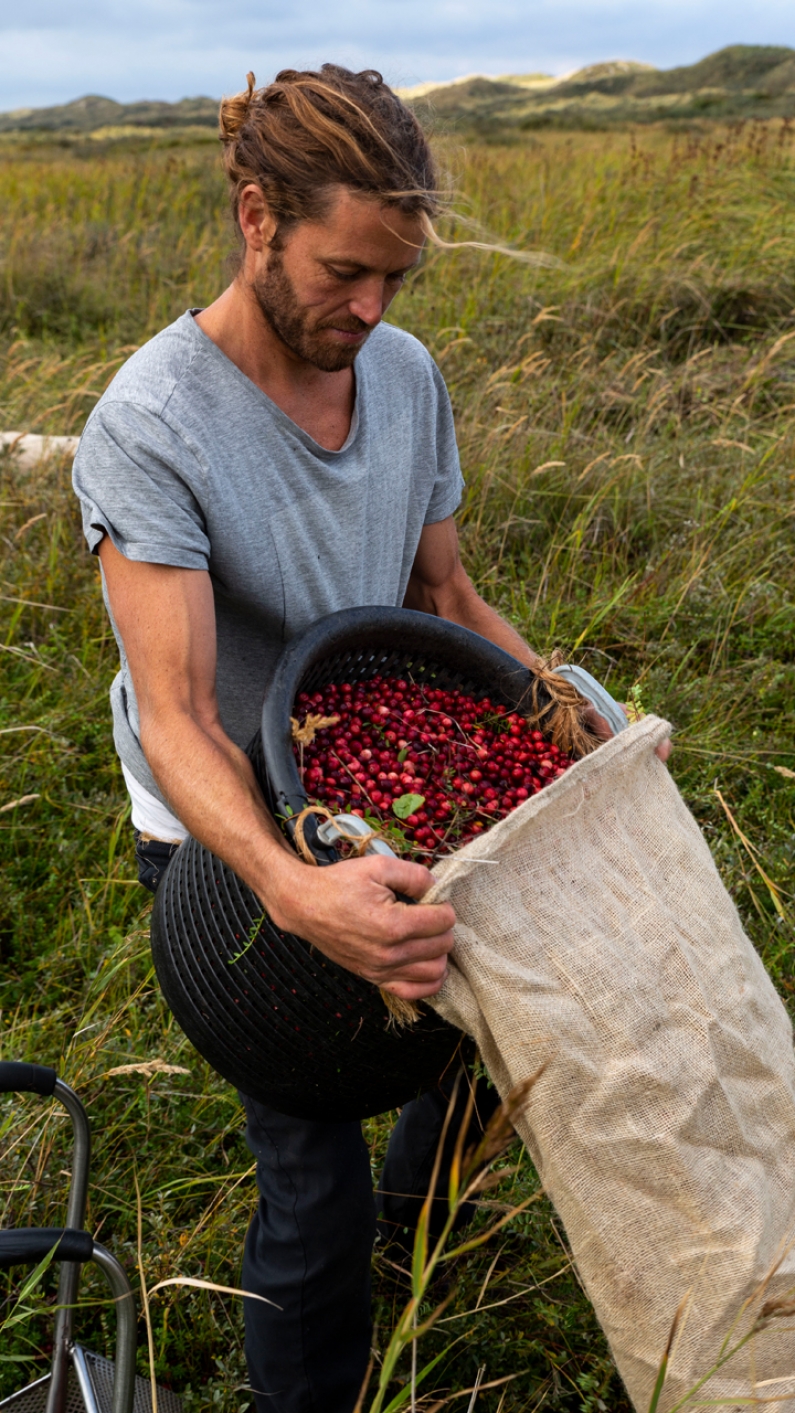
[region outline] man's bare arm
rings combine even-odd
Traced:
[[[404,606],[441,617],[474,631],[502,648],[527,666],[533,668],[539,663],[539,658],[528,646],[516,630],[482,599],[475,589],[461,562],[457,529],[453,517],[423,528],[404,601]]]
[[[509,624],[481,598],[472,584],[460,560],[457,529],[453,517],[424,527],[404,600],[405,607],[415,609],[447,619],[480,634],[505,650],[532,669],[538,664],[539,658]],[[608,723],[590,706],[583,714],[591,729],[602,739],[609,739],[613,733]],[[662,761],[667,760],[671,750],[671,741],[666,740],[655,751]]]
[[[395,891],[420,900],[432,883],[431,875],[422,865],[377,856],[347,861],[328,869],[314,869],[300,861],[283,840],[261,797],[248,757],[227,737],[220,720],[215,692],[216,640],[213,593],[207,572],[127,561],[106,535],[100,546],[100,557],[114,618],[123,640],[139,707],[141,741],[149,766],[172,810],[196,838],[220,857],[254,890],[277,926],[313,942],[335,962],[409,1000],[432,994],[442,985],[452,944],[453,909],[447,904],[409,906],[395,900]]]

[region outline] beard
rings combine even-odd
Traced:
[[[322,371],[337,372],[351,366],[363,345],[363,341],[355,346],[343,346],[323,338],[323,330],[332,327],[354,333],[372,332],[371,327],[354,316],[313,323],[311,316],[298,299],[293,286],[284,268],[281,252],[272,248],[266,273],[253,281],[252,289],[264,318],[283,343],[297,356]]]

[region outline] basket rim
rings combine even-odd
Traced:
[[[517,708],[529,691],[534,675],[531,670],[491,641],[453,622],[414,610],[384,606],[368,606],[337,611],[317,621],[285,646],[265,694],[261,719],[261,745],[274,813],[288,819],[302,811],[308,802],[293,754],[290,719],[301,684],[314,667],[341,651],[378,646],[378,650],[405,650],[407,654],[431,656],[441,668],[458,669],[483,678],[489,693],[495,693]],[[336,862],[336,851],[324,847],[316,837],[316,824],[310,817],[305,826],[306,841],[320,864]]]

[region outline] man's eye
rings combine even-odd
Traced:
[[[330,266],[326,266],[327,270],[330,276],[337,281],[350,283],[360,278],[360,271],[340,270]],[[404,283],[408,275],[408,271],[402,271],[389,274],[386,277],[386,282],[393,285],[400,286]]]

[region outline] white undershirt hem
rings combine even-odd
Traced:
[[[122,762],[121,767],[132,805],[131,815],[133,827],[146,835],[162,841],[178,843],[187,837],[188,832],[182,824],[161,801],[141,785]]]

